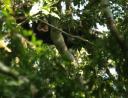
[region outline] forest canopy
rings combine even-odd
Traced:
[[[127,0],[0,0],[0,88],[0,98],[127,98],[128,96],[128,30],[128,4]]]

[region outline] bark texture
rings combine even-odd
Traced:
[[[61,54],[65,56],[68,60],[73,61],[75,60],[74,57],[69,51],[65,43],[62,33],[54,28],[51,29],[51,35],[50,33],[51,37],[51,38],[56,47]],[[58,19],[52,19],[52,25],[59,27],[60,30],[61,26],[61,25]]]

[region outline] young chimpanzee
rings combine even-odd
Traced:
[[[49,44],[53,44],[53,43],[50,36],[50,29],[48,25],[40,21],[36,21],[38,22],[33,22],[32,25],[32,29],[36,36],[36,38],[43,40],[43,42]]]
[[[20,23],[22,28],[26,30],[32,30],[35,35],[37,39],[43,40],[44,43],[49,44],[53,44],[53,43],[50,36],[50,27],[46,24],[38,20],[39,21],[32,21],[31,25],[29,21],[30,20],[27,20],[25,16],[22,14],[18,14],[15,18],[17,23]]]

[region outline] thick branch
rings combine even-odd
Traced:
[[[109,1],[107,0],[101,0],[101,4],[103,8],[104,13],[107,19],[107,25],[110,30],[110,31],[115,38],[122,51],[123,55],[124,53],[124,57],[127,61],[128,57],[128,48],[125,41],[124,40],[121,34],[122,33],[118,33],[120,32],[118,31],[114,22],[113,15],[110,9],[109,5]]]
[[[56,47],[60,53],[65,55],[68,60],[73,61],[75,60],[74,56],[69,52],[64,40],[62,33],[54,28],[51,28],[51,32],[50,35],[51,33],[51,38]],[[52,22],[52,24],[55,25],[59,26],[59,22],[58,19],[54,19],[53,17]],[[60,28],[61,28],[61,27],[60,26]]]

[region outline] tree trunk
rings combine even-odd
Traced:
[[[61,54],[65,56],[68,60],[73,61],[74,61],[74,56],[69,52],[64,40],[62,33],[54,28],[52,28],[51,31],[51,38],[56,47]],[[58,19],[52,18],[52,23],[51,21],[52,25],[59,27],[60,30],[61,27]]]
[[[120,31],[118,31],[114,22],[113,15],[110,9],[109,5],[109,1],[107,0],[101,0],[101,6],[103,6],[103,10],[105,17],[106,15],[107,21],[107,25],[110,30],[111,33],[115,38],[118,44],[121,49],[123,54],[126,61],[127,63],[128,61],[127,62],[128,59],[128,48],[126,43],[122,35],[120,35],[122,34],[118,32]]]

